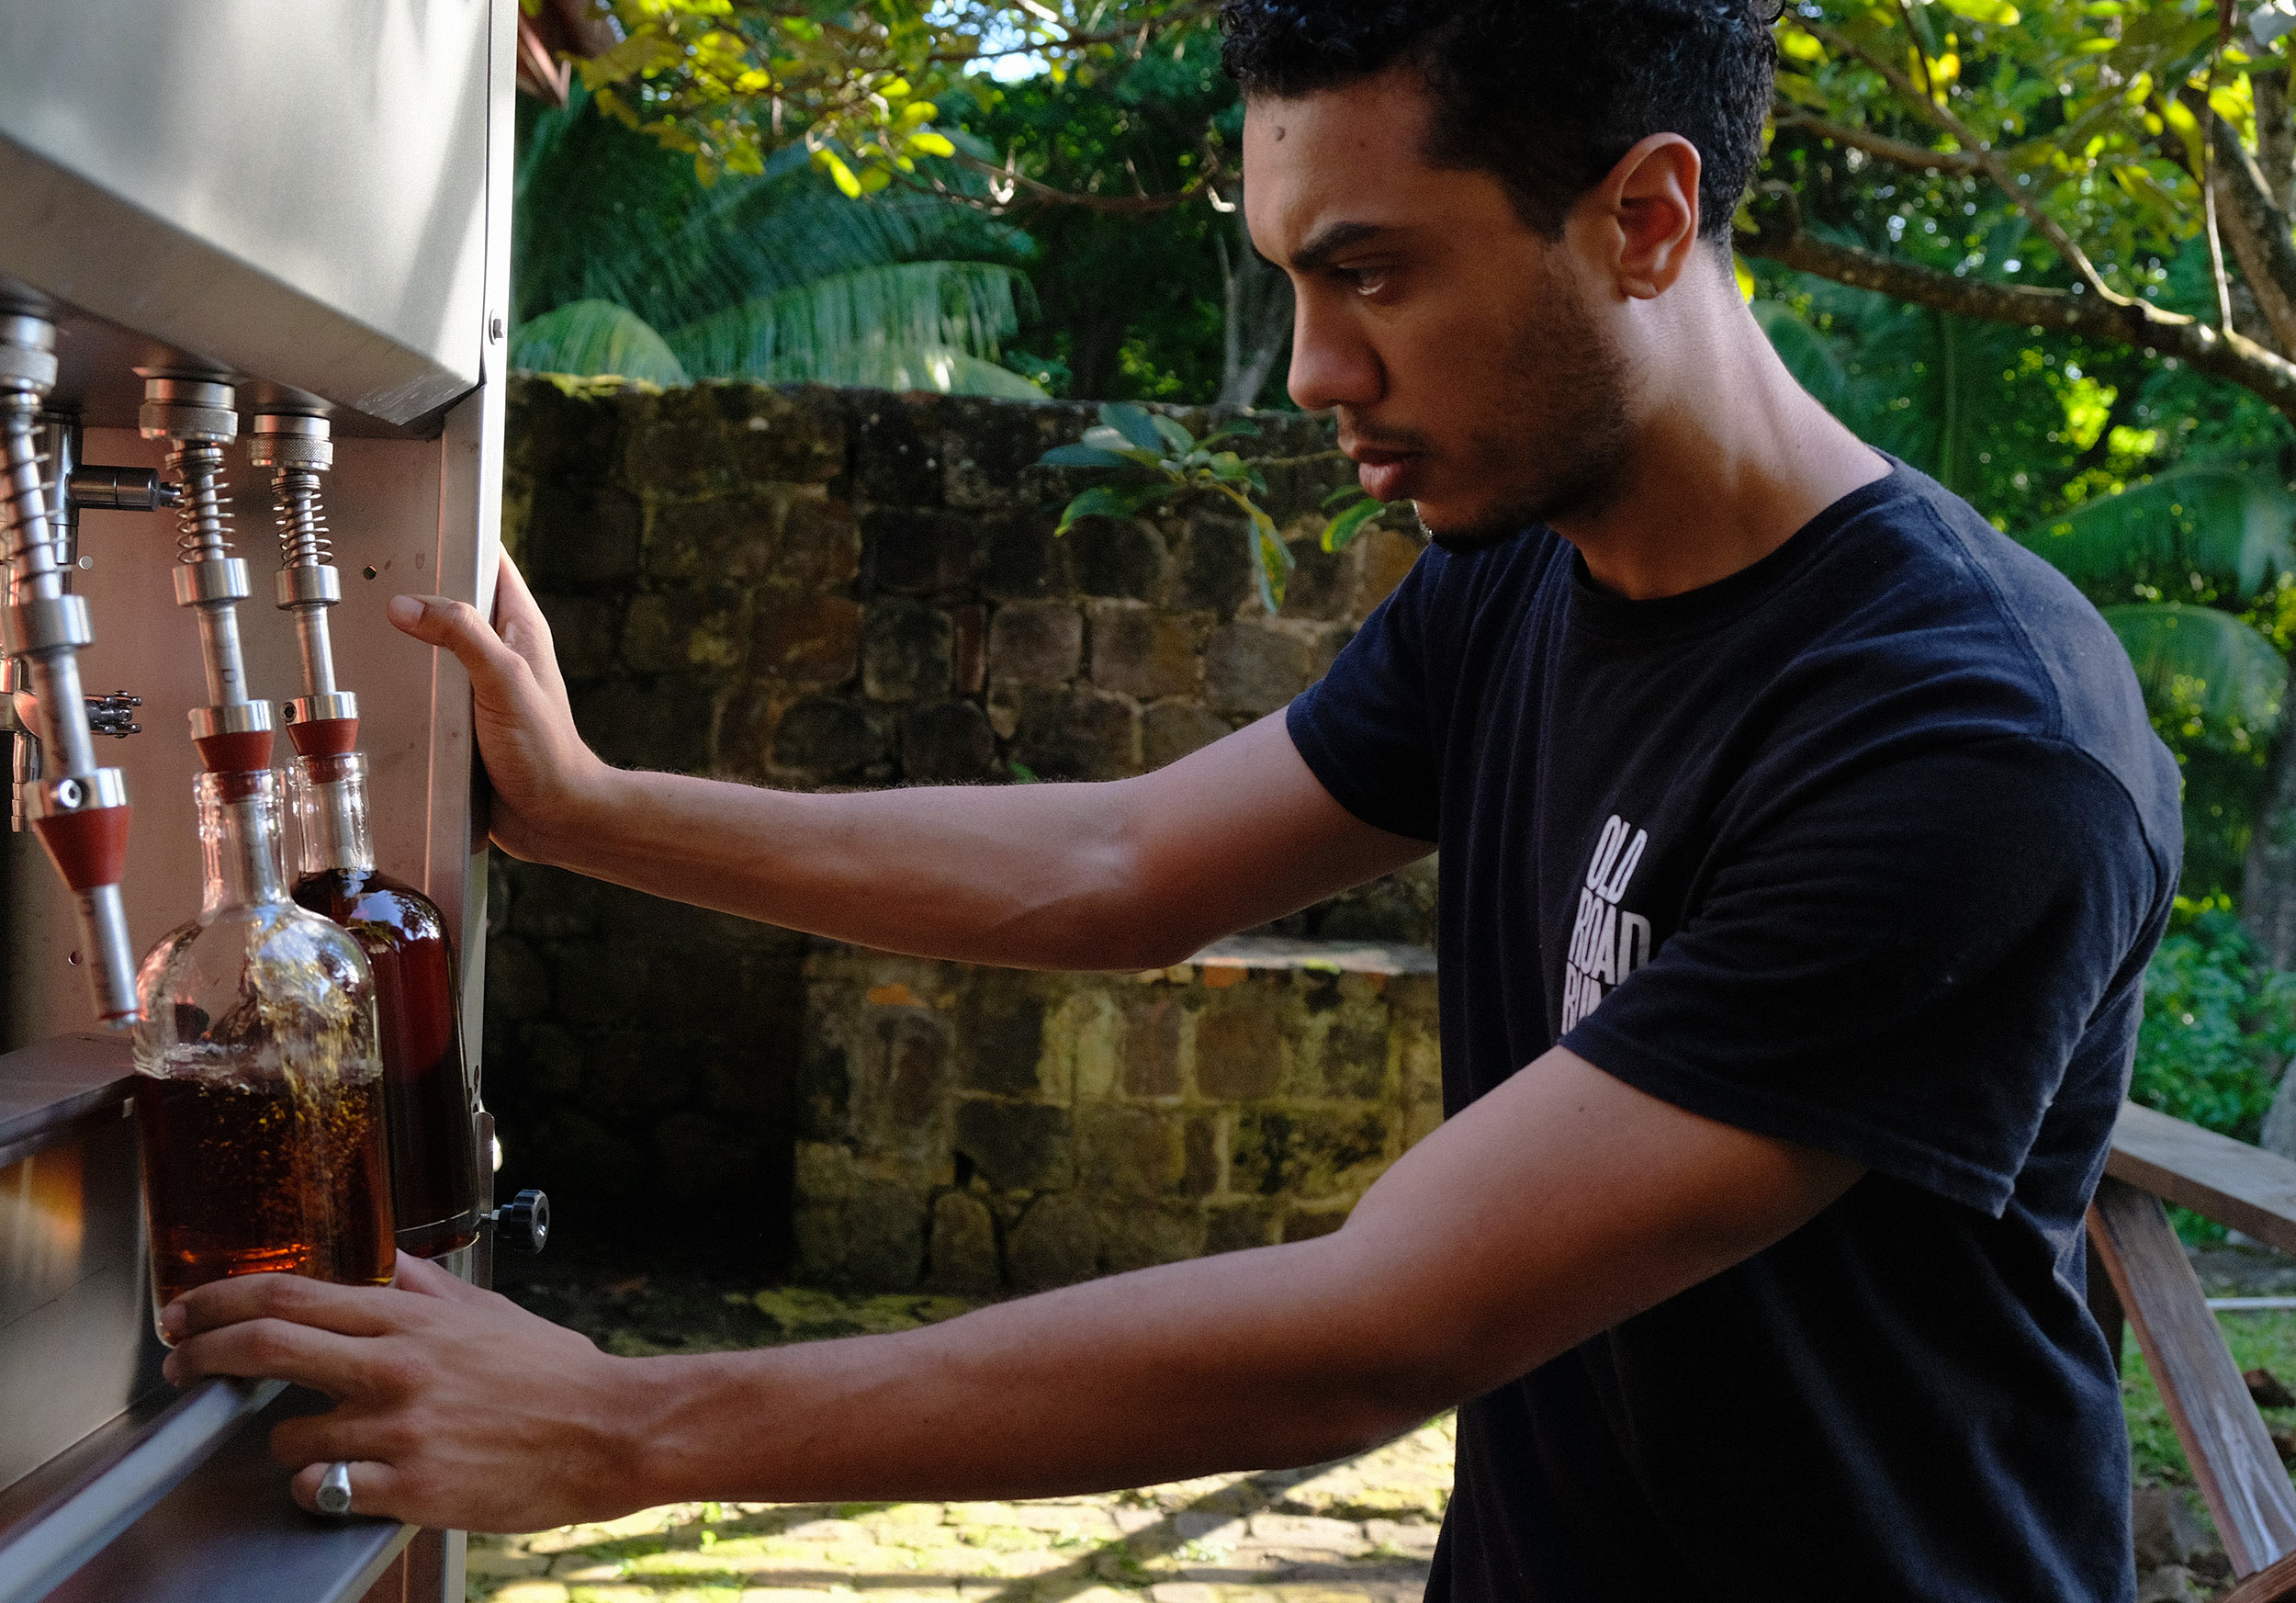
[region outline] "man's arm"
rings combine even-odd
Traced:
[[[1294,749],[1278,714],[1154,773],[1115,783],[938,788],[841,795],[799,795],[687,776],[613,770],[589,751],[575,729],[546,620],[506,558],[492,628],[470,606],[436,598],[394,600],[390,616],[409,635],[454,652],[471,677],[479,744],[495,792],[493,838],[508,851],[656,894],[881,949],[935,957],[1034,967],[1142,969],[1180,961],[1217,936],[1277,918],[1424,855],[1429,846],[1365,825],[1331,798]]]
[[[171,1380],[213,1373],[287,1377],[340,1399],[334,1413],[279,1426],[272,1442],[308,1505],[325,1462],[351,1460],[357,1509],[447,1528],[526,1530],[693,1498],[786,1501],[1029,1496],[1147,1484],[1228,1469],[1313,1463],[1367,1447],[1449,1405],[1482,1393],[1773,1243],[1838,1197],[1862,1172],[1845,1159],[1700,1118],[1636,1090],[1558,1048],[1426,1137],[1370,1190],[1343,1230],[1322,1239],[1154,1268],[986,1309],[926,1330],[738,1354],[621,1360],[433,1269],[401,1259],[409,1290],[351,1289],[276,1274],[201,1286],[169,1312],[186,1336],[167,1364]]]

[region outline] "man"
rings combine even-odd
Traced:
[[[326,1462],[348,1460],[356,1507],[432,1524],[523,1530],[675,1500],[1026,1496],[1334,1458],[1460,1405],[1458,1480],[1428,1595],[1445,1600],[1729,1597],[2125,1600],[2131,1594],[2127,1452],[2110,1358],[2083,1304],[2082,1219],[2128,1074],[2144,964],[2166,916],[2180,850],[2177,779],[2111,635],[2072,589],[1933,483],[1863,447],[1789,380],[1734,290],[1727,231],[1758,152],[1773,44],[1748,0],[1228,0],[1229,61],[1249,96],[1244,151],[1253,237],[1298,288],[1293,397],[1332,410],[1373,495],[1412,500],[1437,542],[1316,688],[1276,716],[1154,775],[1113,784],[802,796],[602,767],[576,736],[539,613],[507,569],[493,631],[465,606],[400,598],[393,619],[469,667],[503,847],[650,891],[883,948],[1002,965],[1148,968],[1440,848],[1445,1125],[1397,1163],[1331,1237],[1142,1271],[996,1307],[926,1330],[740,1355],[625,1360],[406,1259],[398,1291],[258,1276],[200,1288],[174,1308],[172,1374],[276,1374],[321,1385],[341,1405],[276,1436],[308,1499]]]

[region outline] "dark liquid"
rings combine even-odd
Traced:
[[[418,891],[378,873],[332,869],[303,877],[293,895],[301,907],[335,920],[358,941],[373,969],[388,1139],[390,1182],[399,1248],[427,1259],[455,1250],[477,1239],[480,1202],[474,1096],[462,1049],[454,959],[439,909]]]
[[[163,1307],[193,1286],[242,1274],[281,1270],[346,1284],[388,1285],[394,1275],[394,1255],[388,1210],[380,1083],[291,1087],[284,1080],[241,1086],[137,1076],[135,1091],[152,1241],[156,1304]]]

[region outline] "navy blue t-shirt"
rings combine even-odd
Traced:
[[[1702,1115],[1853,1158],[1867,1174],[1781,1243],[1461,1408],[1456,1491],[1436,1555],[1429,1603],[1713,1598],[2115,1603],[2132,1596],[2128,1450],[2111,1357],[2086,1307],[2083,1220],[2128,1080],[2146,962],[2167,918],[2182,848],[2177,770],[2147,722],[2128,660],[2096,611],[2063,579],[1929,479],[1897,464],[1749,568],[1694,593],[1638,604],[1596,587],[1570,545],[1543,528],[1469,552],[1431,549],[1288,719],[1297,747],[1330,794],[1367,823],[1439,844],[1442,1039],[1446,1106],[1454,1113],[1559,1044],[1628,1084]]]

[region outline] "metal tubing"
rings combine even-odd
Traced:
[[[293,608],[307,692],[312,697],[336,694],[337,691],[327,612],[323,605],[310,604]]]
[[[82,922],[91,936],[85,960],[91,970],[90,982],[99,996],[99,1010],[106,1018],[133,1017],[140,1009],[135,982],[136,969],[120,886],[115,885],[94,886],[78,897]]]
[[[140,429],[145,438],[168,441],[166,468],[178,514],[177,563],[173,580],[176,604],[196,610],[210,705],[190,710],[192,732],[204,762],[217,768],[253,768],[267,762],[271,725],[269,706],[249,696],[236,616],[236,604],[249,594],[246,563],[232,556],[221,447],[238,437],[235,391],[230,384],[211,378],[146,373]],[[214,745],[210,737],[224,731],[260,736],[262,739]]]
[[[91,638],[84,602],[68,593],[58,535],[50,519],[38,408],[54,382],[54,327],[39,318],[0,316],[0,559],[7,563],[6,606],[0,630],[15,665],[10,679],[36,703],[39,745],[18,739],[12,768],[19,778],[31,769],[30,783],[16,792],[16,810],[39,826],[47,850],[79,897],[87,966],[101,1019],[115,1029],[131,1023],[137,1012],[131,954],[118,889],[118,865],[126,845],[126,795],[118,772],[96,766],[76,653]],[[25,702],[14,700],[19,723]]]
[[[321,476],[332,468],[333,457],[330,422],[325,417],[301,413],[258,413],[249,446],[252,465],[272,469],[280,542],[279,606],[294,615],[304,674],[306,697],[312,701],[338,694],[327,611],[339,598],[322,501]]]
[[[92,775],[97,766],[85,716],[85,705],[74,649],[34,650],[23,659],[30,681],[28,688],[39,702],[46,747],[61,760],[56,766],[62,776]]]
[[[228,601],[195,603],[210,706],[218,706],[249,701],[234,602]]]

